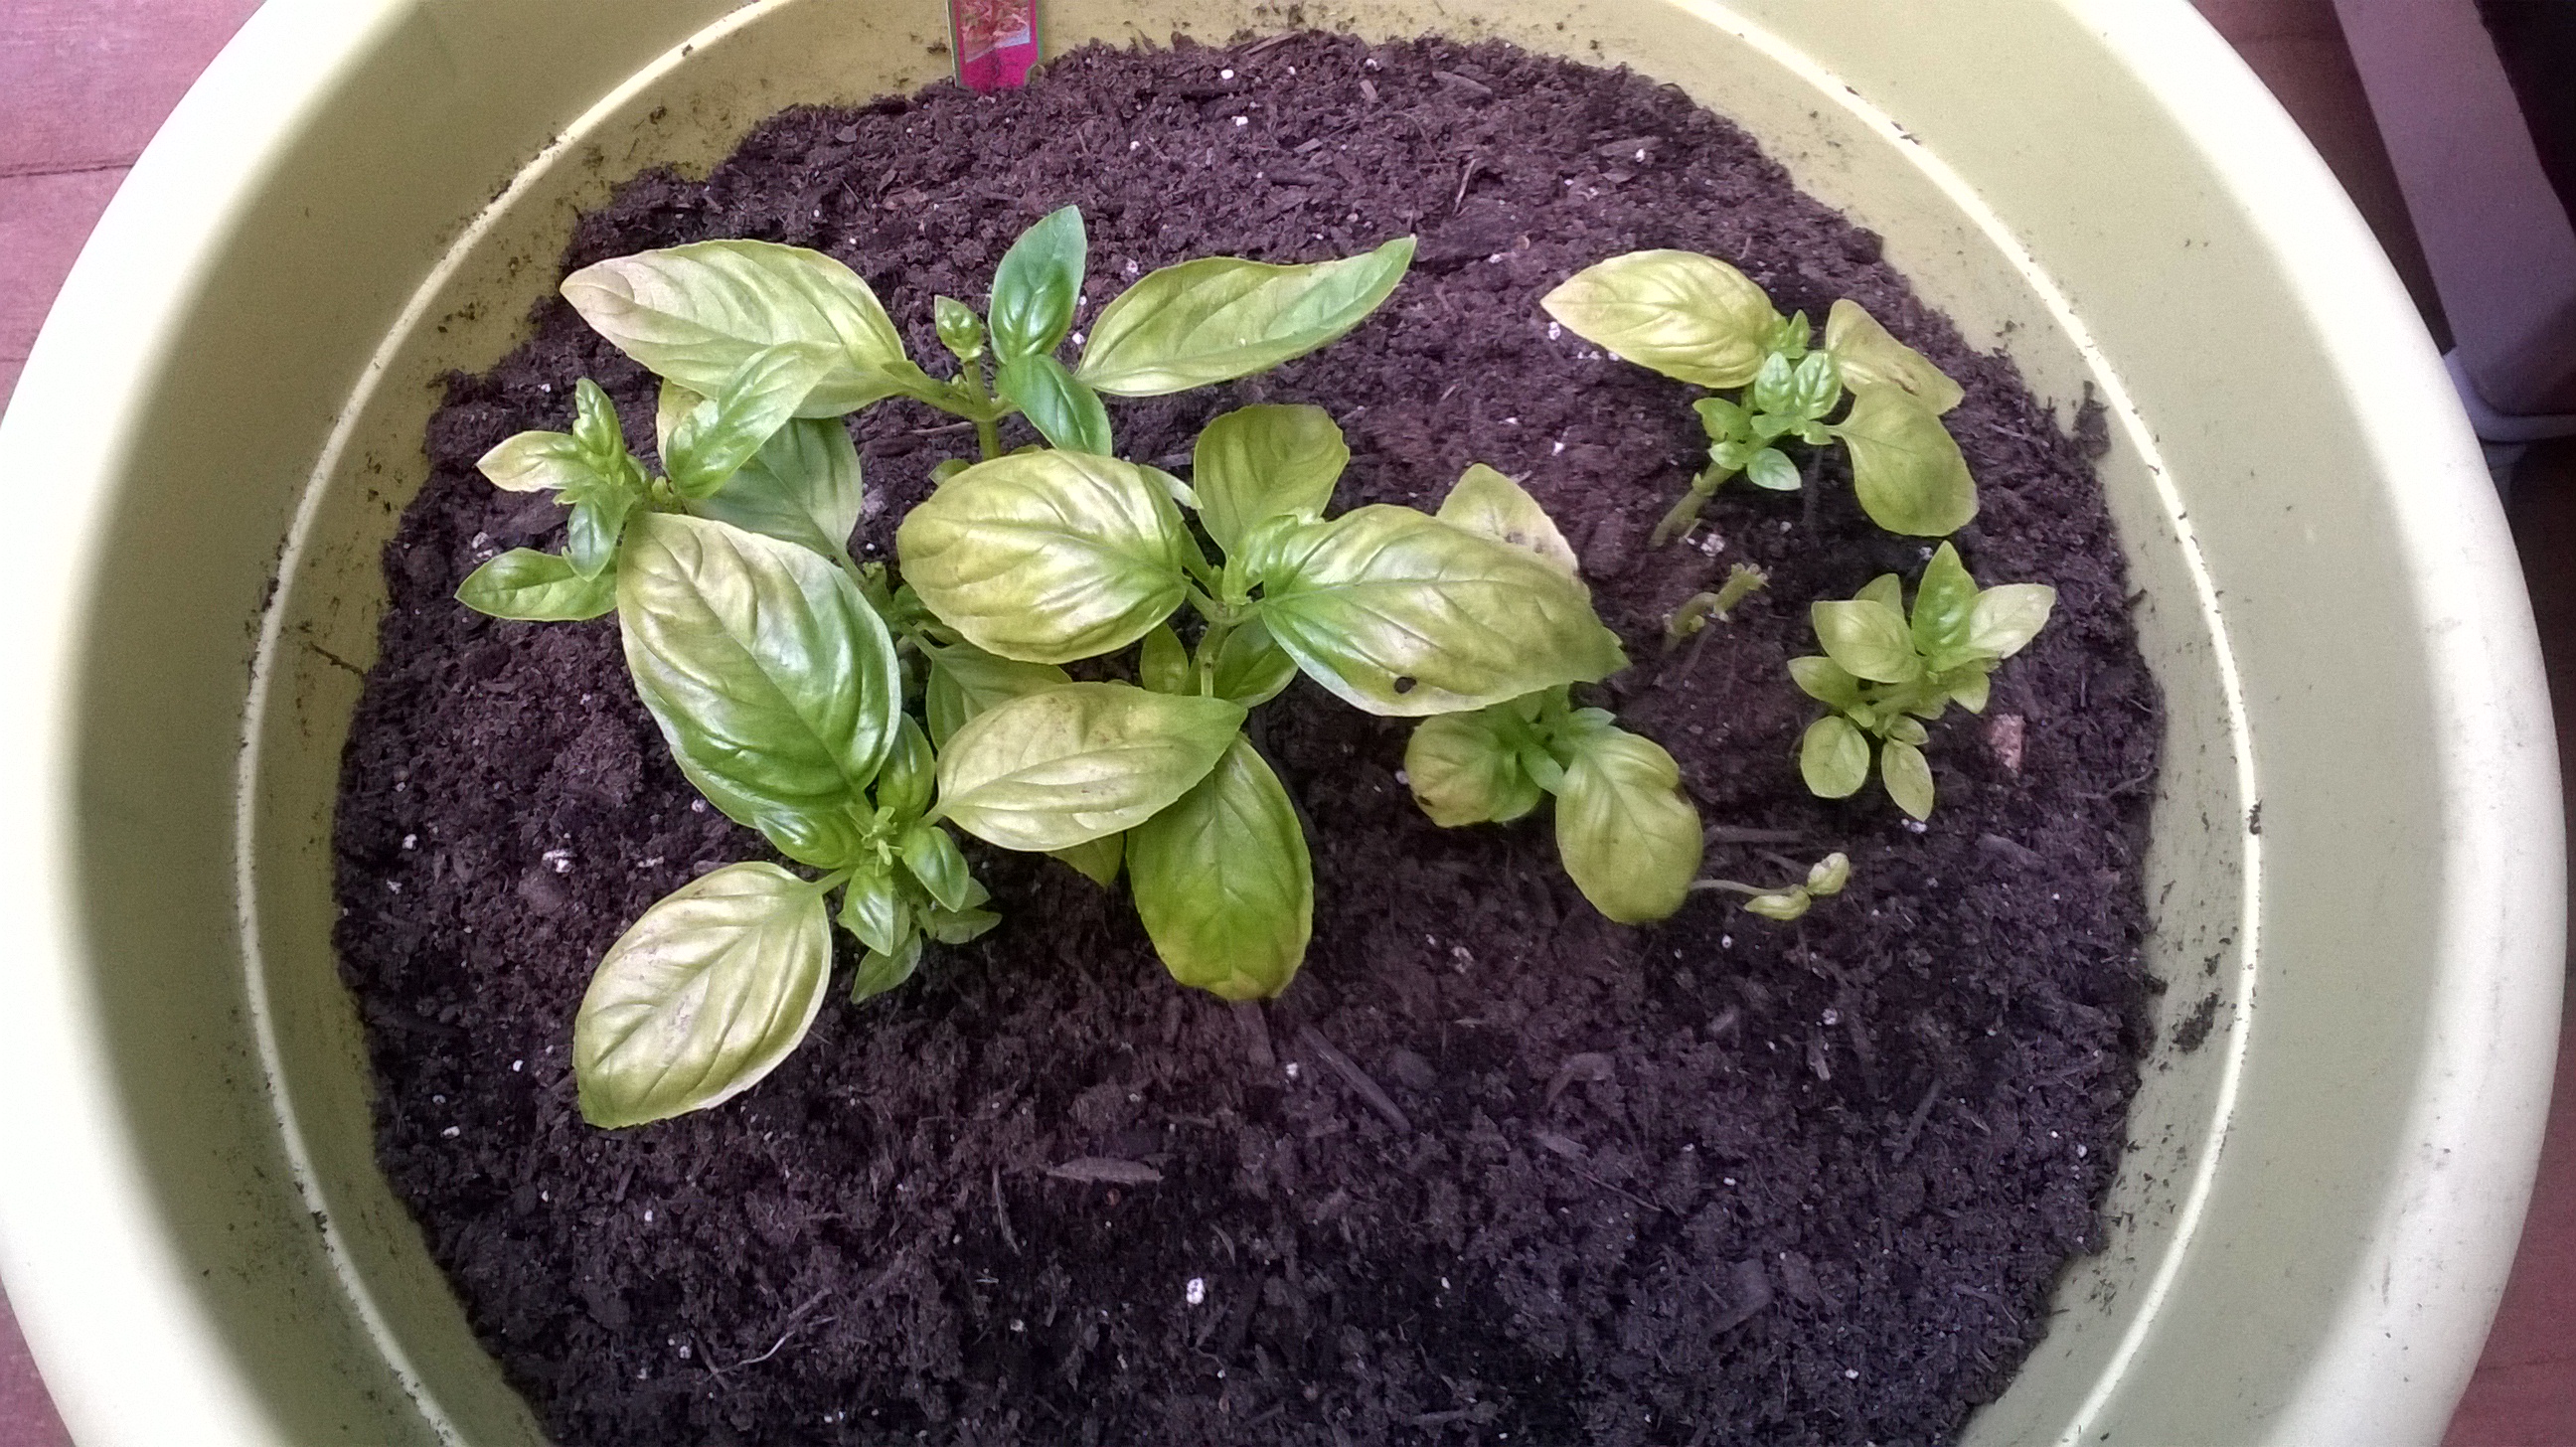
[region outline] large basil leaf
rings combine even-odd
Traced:
[[[1611,726],[1579,731],[1571,739],[1564,780],[1556,792],[1556,833],[1562,863],[1580,890],[1605,916],[1622,923],[1641,924],[1663,919],[1679,909],[1702,860],[1703,840],[1699,814],[1680,787],[1679,770],[1666,750],[1644,738]]]
[[[1898,609],[1872,598],[1820,601],[1811,605],[1812,626],[1829,659],[1852,676],[1876,682],[1906,682],[1920,675],[1922,666],[1904,615]]]
[[[930,673],[925,689],[925,711],[932,741],[942,747],[969,719],[1002,702],[1069,683],[1071,677],[1060,667],[1003,659],[967,643],[929,649]]]
[[[1226,412],[1208,423],[1198,437],[1194,450],[1192,483],[1203,525],[1220,548],[1233,553],[1252,524],[1271,516],[1321,516],[1350,457],[1342,432],[1325,411],[1313,406],[1261,404]]]
[[[518,492],[556,490],[600,479],[583,443],[569,434],[549,431],[526,431],[511,436],[485,453],[477,462],[477,469],[497,487]]]
[[[1036,222],[1013,243],[996,268],[990,299],[989,332],[999,358],[1006,364],[1024,357],[1052,353],[1070,329],[1086,267],[1087,241],[1079,208],[1067,205]]]
[[[1782,320],[1761,288],[1732,265],[1708,256],[1676,250],[1648,250],[1614,257],[1579,272],[1541,299],[1541,306],[1566,328],[1622,358],[1680,380],[1712,388],[1737,388],[1754,381]]]
[[[929,380],[906,356],[899,334],[869,286],[845,265],[817,251],[751,240],[717,240],[611,259],[581,269],[563,281],[561,292],[593,329],[646,368],[704,396],[715,396],[755,353],[782,342],[811,342],[832,349],[836,362],[805,398],[799,416],[834,417],[890,396],[926,388]]]
[[[2053,587],[2037,584],[2010,584],[1980,591],[1970,611],[1966,634],[1966,647],[1979,655],[2000,659],[2012,656],[2028,643],[2046,623],[2057,595]]]
[[[1800,772],[1810,791],[1823,798],[1846,798],[1867,782],[1871,761],[1871,747],[1867,736],[1841,714],[1828,714],[1812,723],[1801,739]]]
[[[1554,566],[1523,550],[1466,532],[1411,509],[1370,505],[1330,521],[1266,530],[1246,562],[1266,590],[1255,612],[1281,647],[1315,680],[1364,711],[1391,716],[1419,716],[1477,708],[1560,684],[1596,681],[1626,665],[1618,641],[1596,618],[1584,590]]]
[[[675,489],[689,501],[710,497],[798,413],[805,398],[836,364],[830,348],[808,343],[790,343],[763,349],[748,359],[717,394],[701,402],[678,421],[662,448],[664,467]]]
[[[1181,553],[1187,539],[1176,507],[1144,468],[1106,457],[1052,451],[1013,455],[978,464],[950,479],[906,517],[897,534],[903,576],[939,619],[988,652],[1028,662],[1061,663],[1114,651],[1136,641],[1180,606],[1188,586]]]
[[[848,541],[860,522],[864,503],[860,457],[843,422],[836,418],[794,420],[782,427],[712,495],[689,504],[695,514],[814,551],[829,560],[846,560]]]
[[[1000,704],[970,721],[953,736],[939,758],[940,801],[935,814],[1000,847],[1033,852],[1058,850],[1141,824],[1206,776],[1226,750],[1246,712],[1241,706],[1213,698],[1156,694],[1126,684],[1074,683]]]
[[[638,690],[685,775],[727,816],[762,831],[788,856],[827,868],[847,863],[856,848],[863,793],[895,739],[902,704],[896,657],[887,628],[844,574],[811,551],[706,520],[648,512],[633,523],[618,566],[618,603],[626,656]]]
[[[1892,386],[1913,396],[1936,415],[1948,413],[1964,398],[1962,389],[1921,354],[1893,337],[1866,309],[1847,299],[1834,302],[1825,328],[1825,350],[1833,356],[1847,385],[1856,389],[1866,386]]]
[[[822,890],[774,864],[740,862],[701,877],[654,904],[605,954],[574,1019],[574,1064],[580,1111],[596,1127],[632,1126],[719,1104],[761,1080],[803,1039],[821,1003],[830,965],[828,917]]]
[[[1909,393],[1890,386],[1855,387],[1855,401],[1847,417],[1831,429],[1850,449],[1855,491],[1864,511],[1881,527],[1900,534],[1931,537],[1951,534],[1974,519],[1977,511],[1976,487],[1960,450],[1936,414]]]
[[[1415,799],[1436,825],[1451,827],[1512,820],[1527,814],[1541,801],[1542,790],[1520,765],[1517,740],[1507,735],[1502,721],[1486,710],[1426,718],[1414,729],[1405,754],[1406,781]]]
[[[1444,499],[1436,515],[1438,520],[1536,555],[1579,583],[1577,556],[1552,519],[1530,494],[1505,474],[1482,463],[1471,465]]]
[[[614,577],[584,577],[561,555],[520,548],[501,553],[478,568],[461,585],[456,596],[467,606],[490,616],[521,621],[579,621],[601,616],[614,608],[616,601]]]
[[[1099,394],[1075,378],[1053,355],[1038,353],[1021,356],[1002,365],[995,382],[1001,396],[1019,408],[1052,447],[1105,456],[1115,451],[1111,423]]]
[[[1126,865],[1139,914],[1160,958],[1177,981],[1237,1001],[1274,997],[1287,987],[1302,960],[1311,934],[1313,883],[1309,852],[1296,811],[1272,770],[1248,741],[1237,735],[1216,768],[1175,803],[1131,830]]]
[[[1356,327],[1389,296],[1411,262],[1416,241],[1408,235],[1360,256],[1304,265],[1281,266],[1223,257],[1201,258],[1148,274],[1102,310],[1092,326],[1077,376],[1100,392],[1128,397],[1161,395],[1261,372],[1325,345]]]

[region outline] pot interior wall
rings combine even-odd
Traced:
[[[2419,1058],[2437,909],[2390,884],[2425,869],[2386,821],[2438,814],[2440,780],[2404,743],[2431,716],[2424,670],[2365,644],[2418,631],[2399,573],[2372,457],[2258,230],[2204,173],[2184,134],[2069,4],[2038,0],[1944,8],[1936,30],[1917,1],[1436,0],[1278,7],[1207,0],[1049,0],[1052,45],[1313,26],[1395,37],[1433,29],[1648,71],[1749,128],[1806,188],[1887,237],[1889,256],[1980,345],[2002,346],[2068,418],[2089,389],[2111,403],[2113,449],[2100,467],[2142,597],[2135,615],[2171,719],[2149,884],[2152,970],[2172,983],[2111,1212],[2110,1248],[2070,1272],[2050,1335],[1968,1440],[2250,1440],[2241,1411],[2300,1372],[2348,1283]],[[238,897],[199,900],[193,924],[126,920],[94,904],[101,939],[238,928],[245,974],[182,983],[218,1005],[205,1048],[268,1080],[291,1173],[320,1235],[289,1234],[208,1294],[217,1315],[248,1325],[270,1306],[317,1333],[362,1331],[380,1346],[393,1377],[352,1376],[333,1406],[352,1441],[535,1443],[538,1430],[480,1350],[373,1162],[362,1034],[334,970],[329,830],[341,745],[382,609],[379,552],[423,472],[420,439],[443,372],[486,368],[517,338],[581,209],[646,165],[706,166],[775,108],[908,90],[947,71],[936,6],[883,0],[451,1],[395,8],[320,117],[332,140],[282,158],[209,289],[234,308],[267,306],[282,287],[323,341],[249,412],[219,408],[230,371],[266,365],[256,328],[216,329],[167,382],[175,412],[254,432],[247,469],[172,455],[163,504],[205,551],[98,625],[91,772],[112,774],[158,722],[122,712],[155,689],[118,673],[118,637],[275,577],[274,602],[206,628],[258,627],[250,688],[202,680],[247,740],[236,787],[145,803],[115,831],[191,829],[234,807]],[[251,1150],[199,1181],[162,1183],[174,1215],[219,1224],[277,1207],[286,1193]],[[2364,1187],[2293,1214],[2263,1206],[2248,1156],[2332,1188],[2349,1177]],[[2325,690],[2363,670],[2381,681],[2383,717],[2340,717]],[[2341,979],[2284,969],[2252,1019],[2258,924],[2267,960],[2340,961]],[[2280,1252],[2287,1271],[2252,1297],[2223,1267],[2225,1253]],[[146,882],[110,841],[91,847],[101,881]],[[2213,1000],[2216,1029],[2193,1051],[2175,1045],[2177,1027]],[[2343,778],[2334,751],[2377,749],[2367,780]],[[2372,1075],[2336,1064],[2338,1050],[2376,1051],[2394,1067]],[[127,1033],[137,1051],[183,1028],[158,1016]],[[2255,1098],[2250,1070],[2316,1083]],[[2235,428],[2258,384],[2264,427]],[[2210,317],[2234,319],[2226,349],[2208,345]]]

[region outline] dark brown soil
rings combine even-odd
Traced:
[[[464,573],[502,546],[552,543],[557,511],[481,483],[473,458],[515,429],[564,425],[574,378],[600,378],[649,445],[649,380],[549,302],[531,341],[484,378],[457,378],[429,436],[431,475],[386,558],[393,599],[348,754],[338,834],[343,952],[381,1075],[381,1158],[491,1348],[565,1444],[1616,1444],[1941,1442],[2002,1387],[2039,1333],[2060,1264],[2095,1244],[2146,1030],[2139,863],[2160,715],[2125,614],[2123,569],[2084,456],[2002,357],[1973,355],[1879,258],[1878,239],[1801,196],[1743,135],[1668,89],[1503,48],[1301,37],[1234,51],[1079,52],[1024,94],[976,100],[947,85],[860,111],[781,115],[703,183],[646,175],[582,225],[564,265],[716,235],[821,246],[872,281],[928,358],[932,293],[970,296],[1024,223],[1070,200],[1091,218],[1094,304],[1141,270],[1211,251],[1310,260],[1419,231],[1422,260],[1380,317],[1326,352],[1250,383],[1113,409],[1130,456],[1177,459],[1207,416],[1260,397],[1322,403],[1348,428],[1354,458],[1338,500],[1431,503],[1471,460],[1518,473],[1563,522],[1637,664],[1606,691],[1631,724],[1667,743],[1713,823],[1793,834],[1785,855],[1852,854],[1851,893],[1782,928],[1703,895],[1659,929],[1608,926],[1560,876],[1545,825],[1439,831],[1397,779],[1405,733],[1300,685],[1263,716],[1261,740],[1312,823],[1320,900],[1312,956],[1263,1029],[1164,978],[1127,905],[1048,860],[978,854],[1009,922],[880,1002],[827,1005],[807,1044],[771,1080],[717,1112],[610,1135],[577,1120],[565,1042],[592,962],[638,911],[709,864],[763,852],[685,788],[628,687],[613,626],[490,623],[450,599]],[[1701,547],[1648,551],[1643,535],[1695,465],[1687,390],[1553,334],[1536,298],[1582,264],[1652,245],[1732,257],[1791,308],[1854,295],[1967,385],[1953,424],[1983,485],[1984,515],[1959,541],[1981,578],[2055,582],[2057,619],[1998,679],[1992,710],[1933,728],[1941,808],[1919,831],[1875,792],[1833,805],[1800,788],[1792,748],[1811,711],[1781,667],[1808,644],[1806,605],[1927,555],[1865,525],[1833,465],[1808,500],[1728,489]],[[928,411],[897,403],[860,418],[880,553],[933,463],[968,445]],[[1771,569],[1771,589],[1670,658],[1658,648],[1665,613],[1743,558]],[[1159,1184],[1066,1180],[1049,1169],[1085,1156],[1149,1164]],[[1720,845],[1712,873],[1782,878],[1758,846]]]

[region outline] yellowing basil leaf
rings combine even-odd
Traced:
[[[728,817],[759,830],[790,857],[828,868],[848,863],[857,846],[863,793],[895,739],[902,702],[896,658],[887,628],[845,575],[811,551],[716,523],[678,515],[645,513],[632,522],[618,569],[618,603],[626,656],[639,693],[687,778]]]
[[[2018,652],[2041,630],[2050,615],[2056,596],[2054,588],[2037,584],[2009,584],[1980,591],[1969,613],[1966,647],[1976,653],[2002,660]]]
[[[1741,388],[1756,378],[1781,319],[1762,289],[1732,265],[1708,256],[1673,250],[1648,250],[1612,258],[1577,273],[1542,299],[1541,305],[1566,328],[1622,358],[1680,380],[1712,388]]]
[[[1257,617],[1238,626],[1222,640],[1214,666],[1214,688],[1216,695],[1251,708],[1275,698],[1296,677],[1296,661],[1280,649]]]
[[[581,441],[568,434],[548,431],[519,432],[491,449],[478,460],[477,467],[492,484],[506,490],[524,492],[561,489],[599,478]]]
[[[964,724],[941,753],[939,816],[1000,847],[1032,852],[1056,850],[1134,827],[1166,807],[1206,775],[1224,753],[1244,717],[1243,707],[1218,699],[1150,693],[1126,684],[1074,683],[1001,703]]]
[[[805,398],[799,416],[838,416],[886,397],[928,387],[928,378],[907,359],[899,334],[868,285],[845,265],[819,252],[752,240],[717,240],[615,258],[576,271],[562,283],[562,294],[595,330],[644,367],[703,396],[715,396],[752,355],[783,342],[810,342],[830,348],[835,363]]]
[[[1859,599],[1851,601],[1821,601],[1811,605],[1811,617],[1816,634],[1831,661],[1855,677],[1876,682],[1904,682],[1920,675],[1921,669],[1903,613],[1875,599]]]
[[[788,343],[755,352],[720,389],[678,420],[663,448],[664,467],[675,489],[687,500],[710,497],[798,413],[806,397],[835,364],[834,352],[816,344]]]
[[[1800,754],[1801,774],[1808,788],[1819,797],[1839,799],[1851,796],[1868,780],[1872,753],[1867,737],[1847,719],[1836,713],[1816,720],[1803,735]]]
[[[1577,556],[1556,525],[1534,497],[1506,475],[1482,463],[1470,465],[1444,499],[1436,515],[1438,520],[1536,555],[1580,585]]]
[[[1272,770],[1248,741],[1237,736],[1215,768],[1179,800],[1130,831],[1126,864],[1139,915],[1158,954],[1176,980],[1231,1000],[1270,999],[1286,988],[1302,960],[1311,934],[1313,885],[1309,852],[1297,814]]]
[[[925,692],[925,708],[931,739],[941,747],[969,720],[997,703],[1071,682],[1061,667],[1008,660],[963,643],[929,650],[930,670]]]
[[[1854,600],[1877,603],[1903,616],[1905,609],[1902,580],[1895,573],[1883,573],[1874,577],[1854,595]]]
[[[1830,309],[1825,332],[1825,348],[1838,364],[1845,384],[1856,390],[1866,386],[1894,387],[1912,395],[1936,416],[1952,410],[1963,399],[1962,389],[1924,356],[1896,339],[1868,312],[1856,302],[1838,299]]]
[[[1100,311],[1093,325],[1076,375],[1100,392],[1129,397],[1161,395],[1258,373],[1333,342],[1363,321],[1389,296],[1409,266],[1416,242],[1404,236],[1360,256],[1304,265],[1281,266],[1225,257],[1202,258],[1150,273]]]
[[[1788,667],[1794,682],[1808,696],[1839,708],[1852,706],[1861,702],[1861,681],[1828,658],[1817,655],[1789,659]]]
[[[1224,413],[1208,423],[1197,438],[1193,460],[1193,487],[1202,521],[1218,547],[1233,553],[1252,524],[1273,516],[1321,516],[1350,457],[1341,430],[1323,410],[1312,406],[1259,404]]]
[[[1947,690],[1947,696],[1971,713],[1982,714],[1989,701],[1991,682],[1989,675],[1983,666],[1971,664],[1955,672]]]
[[[1970,613],[1980,592],[1951,544],[1945,541],[1935,552],[1918,584],[1909,627],[1915,650],[1927,657],[1938,657],[1958,651],[1967,641]]]
[[[493,617],[525,621],[578,621],[598,617],[612,610],[616,604],[614,577],[584,577],[559,555],[521,548],[502,553],[481,566],[462,583],[456,597],[470,608]]]
[[[1574,735],[1555,805],[1557,843],[1567,873],[1597,910],[1617,923],[1646,924],[1666,918],[1680,908],[1703,857],[1703,837],[1698,811],[1681,789],[1678,769],[1668,753],[1652,741],[1616,728],[1586,729]]]
[[[1114,833],[1084,843],[1049,851],[1052,857],[1068,864],[1096,884],[1105,888],[1113,885],[1123,866],[1126,834]]]
[[[847,559],[848,541],[862,517],[864,500],[859,455],[843,423],[837,418],[792,420],[779,430],[712,495],[690,503],[692,513],[808,549],[836,563]]]
[[[990,298],[989,332],[1000,359],[1006,364],[1028,356],[1053,353],[1071,326],[1086,267],[1087,241],[1079,208],[1067,205],[1037,221],[1014,242],[997,266]],[[1107,446],[1085,450],[1108,452]]]
[[[1928,818],[1935,801],[1934,783],[1926,759],[1919,746],[1891,739],[1880,747],[1879,760],[1882,780],[1891,798],[1904,812],[1918,821]]]
[[[1855,387],[1855,403],[1846,418],[1831,429],[1849,448],[1856,495],[1863,509],[1882,529],[1906,535],[1937,537],[1953,533],[1974,519],[1977,509],[1975,484],[1957,445],[1935,413],[1908,393],[1892,386]]]
[[[1098,394],[1077,379],[1051,355],[1035,352],[1004,363],[996,378],[999,395],[1017,406],[1050,445],[1064,450],[1107,456],[1114,450],[1110,420]]]
[[[1517,819],[1534,809],[1544,793],[1520,765],[1518,744],[1488,712],[1482,711],[1429,717],[1419,722],[1407,744],[1404,767],[1412,796],[1436,825],[1452,827]]]
[[[821,890],[773,864],[744,862],[717,870],[677,890],[649,909],[605,954],[574,1019],[574,1065],[580,1111],[592,1125],[613,1128],[640,1124],[720,1104],[763,1078],[803,1039],[821,1003],[830,963],[827,914]]]
[[[1057,451],[1014,455],[978,464],[948,481],[906,517],[897,534],[903,576],[937,617],[988,653],[1029,662],[1060,663],[1115,651],[1138,640],[1179,606],[1188,592],[1182,552],[1186,539],[1178,511],[1145,469],[1111,458]]]
[[[1391,717],[1466,711],[1564,683],[1598,681],[1626,664],[1617,640],[1596,618],[1584,590],[1547,561],[1405,508],[1370,505],[1332,520],[1263,533],[1263,545],[1246,558],[1265,591],[1255,610],[1275,641],[1317,682],[1365,711]]]

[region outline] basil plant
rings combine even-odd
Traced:
[[[1928,737],[1925,723],[1940,718],[1952,702],[1980,714],[1987,704],[1993,668],[2022,649],[2043,628],[2055,602],[2055,589],[2038,583],[1979,588],[1950,544],[1944,542],[1932,557],[1919,583],[1909,619],[1897,575],[1880,575],[1849,601],[1820,601],[1811,606],[1813,626],[1825,653],[1791,659],[1787,665],[1799,688],[1831,709],[1805,732],[1800,751],[1801,774],[1812,793],[1825,798],[1848,798],[1869,781],[1875,751],[1878,774],[1891,798],[1913,819],[1927,819],[1934,805],[1935,787],[1923,747]]]
[[[1566,565],[1444,508],[1442,517],[1383,504],[1323,516],[1349,454],[1339,427],[1315,407],[1258,404],[1215,417],[1196,442],[1190,482],[1114,457],[1064,450],[1016,454],[967,467],[908,515],[897,534],[902,573],[928,612],[959,637],[969,671],[949,703],[933,816],[1005,849],[1055,853],[1105,885],[1123,868],[1148,935],[1174,978],[1236,1001],[1276,996],[1299,968],[1311,933],[1313,866],[1296,808],[1246,728],[1248,714],[1302,674],[1357,708],[1386,717],[1456,714],[1611,674],[1626,658]],[[1055,669],[1133,647],[1138,682],[1070,681]]]
[[[943,381],[911,362],[887,314],[855,272],[821,253],[752,241],[705,242],[603,262],[568,277],[563,292],[594,328],[662,378],[655,473],[627,449],[613,404],[586,378],[576,388],[571,432],[522,432],[490,451],[479,467],[500,488],[553,492],[570,511],[561,553],[514,548],[479,567],[458,590],[466,605],[507,620],[578,621],[615,612],[634,685],[683,772],[707,800],[816,877],[770,862],[730,863],[682,887],[649,909],[604,955],[574,1022],[575,1069],[583,1115],[597,1126],[629,1126],[719,1104],[758,1081],[804,1038],[829,981],[833,919],[864,946],[850,994],[859,1001],[907,980],[929,942],[964,943],[997,922],[946,821],[991,823],[1013,784],[972,776],[996,757],[988,747],[952,765],[937,756],[975,712],[1032,689],[1068,683],[1061,669],[986,652],[924,611],[920,595],[847,551],[862,514],[861,465],[842,414],[893,397],[917,400],[973,421],[986,456],[1000,454],[999,423],[1018,413],[1051,441],[1110,446],[1101,395],[1150,396],[1254,373],[1324,345],[1357,325],[1388,295],[1410,261],[1410,237],[1363,256],[1297,267],[1213,257],[1150,273],[1101,311],[1077,365],[1060,362],[1084,273],[1080,215],[1069,208],[1047,216],[1009,248],[982,315],[942,297],[934,320],[959,369]],[[1240,774],[1223,737],[1187,781]],[[1212,697],[1171,700],[1208,718],[1240,719],[1241,705]],[[906,714],[911,677],[922,681],[923,719]]]
[[[1679,250],[1649,250],[1615,257],[1576,273],[1541,301],[1562,326],[1628,361],[1685,382],[1734,395],[1701,397],[1694,405],[1710,439],[1710,460],[1654,531],[1657,545],[1687,532],[1719,485],[1739,473],[1759,488],[1800,490],[1805,478],[1785,444],[1821,448],[1838,441],[1847,449],[1858,503],[1875,523],[1893,533],[1943,537],[1972,521],[1977,509],[1975,486],[1959,448],[1940,419],[1964,396],[1959,386],[1850,299],[1833,303],[1819,348],[1804,312],[1783,319],[1758,285],[1724,260]]]

